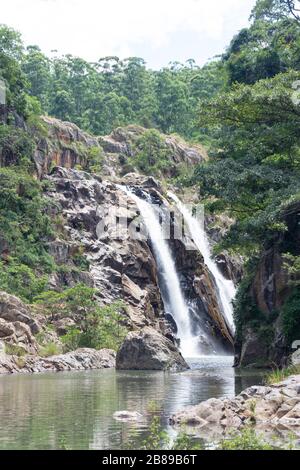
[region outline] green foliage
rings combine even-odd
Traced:
[[[28,133],[22,129],[15,128],[14,126],[6,125],[0,125],[0,166],[9,166],[16,165],[24,169],[32,169],[32,157],[34,149],[34,140],[30,137]]]
[[[17,345],[13,345],[9,343],[6,343],[5,346],[5,353],[8,355],[15,356],[19,358],[23,358],[26,354],[26,350],[23,348]]]
[[[37,99],[41,106],[42,112],[66,121],[74,122],[80,127],[94,134],[103,135],[109,134],[114,128],[134,123],[149,128],[158,128],[164,132],[173,132],[197,139],[200,135],[196,123],[197,103],[199,99],[214,96],[219,90],[224,88],[226,81],[226,71],[221,60],[214,61],[201,68],[197,66],[193,60],[189,60],[185,64],[173,63],[167,68],[157,71],[147,69],[145,61],[138,57],[131,57],[121,61],[118,57],[103,57],[96,63],[89,63],[82,59],[68,54],[61,57],[48,58],[37,46],[24,47],[19,33],[3,25],[0,29],[0,75],[7,85],[9,105],[27,119],[31,114],[32,99]],[[34,129],[41,126],[34,117],[30,117]]]
[[[87,313],[82,324],[82,333],[80,339],[80,346],[85,347],[90,347],[96,349],[101,349],[105,348],[109,349],[118,350],[127,335],[127,330],[123,325],[124,319],[120,313],[124,308],[123,302],[116,302],[103,307],[96,307]]]
[[[254,253],[267,240],[286,229],[282,216],[282,209],[286,201],[299,192],[299,181],[300,163],[299,158],[300,140],[296,131],[299,119],[299,110],[293,99],[293,82],[299,78],[299,72],[292,72],[278,75],[274,78],[257,82],[252,86],[243,84],[235,85],[228,91],[211,100],[201,108],[200,118],[202,123],[209,127],[215,139],[214,150],[211,151],[212,161],[197,168],[191,182],[201,184],[201,194],[210,199],[210,209],[217,211],[228,211],[236,220],[221,248],[234,248]]]
[[[255,430],[251,428],[245,428],[242,432],[240,431],[233,433],[227,438],[222,441],[219,446],[219,450],[252,450],[274,450],[274,447],[267,443],[264,439],[262,435],[257,434]]]
[[[44,313],[54,319],[55,315],[70,317],[75,319],[77,326],[70,328],[66,335],[62,337],[65,351],[71,351],[80,347],[99,349],[107,348],[117,350],[123,341],[127,333],[127,329],[124,326],[124,318],[122,314],[124,310],[125,306],[123,302],[117,302],[104,306],[99,306],[95,297],[97,291],[82,284],[80,284],[72,288],[67,289],[62,292],[53,292],[55,291],[44,292],[34,299],[35,304],[42,306]]]
[[[139,450],[149,450],[153,451],[158,450],[168,450],[174,451],[178,450],[182,451],[209,450],[211,449],[211,444],[201,442],[197,439],[190,436],[183,430],[177,435],[176,439],[172,442],[168,434],[163,428],[160,423],[160,419],[157,415],[151,422],[148,431],[149,433],[147,437],[139,446]],[[259,433],[252,427],[246,427],[238,431],[233,431],[220,441],[213,443],[215,450],[224,450],[228,451],[237,450],[243,451],[254,450],[275,450],[280,448],[276,443],[272,444],[266,441],[263,435]],[[295,446],[289,441],[288,443],[280,446],[283,449],[289,450]],[[133,448],[133,445],[129,444],[124,448],[128,449]],[[137,449],[135,445],[133,449]]]
[[[290,277],[290,284],[294,286],[299,286],[300,284],[300,256],[294,256],[290,253],[286,253],[284,256],[284,260],[285,260],[284,266],[288,273]]]
[[[169,437],[166,431],[163,430],[161,426],[159,417],[155,417],[150,425],[149,430],[149,434],[146,440],[142,443],[141,450],[158,450],[168,448],[169,442]]]
[[[50,219],[46,213],[48,202],[42,195],[40,183],[21,169],[14,167],[8,168],[0,168],[0,229],[2,244],[5,251],[1,261],[0,288],[16,295],[20,295],[24,301],[30,301],[44,289],[47,281],[47,275],[56,268],[53,260],[46,251],[46,243],[53,234]]]
[[[42,357],[49,357],[53,356],[58,355],[61,353],[61,349],[60,348],[56,343],[52,342],[45,344],[44,346],[40,348],[39,355]]]
[[[171,440],[167,432],[163,428],[160,422],[160,416],[155,416],[152,420],[149,426],[149,432],[147,437],[139,446],[139,450],[170,450],[174,451],[179,450],[183,451],[186,450],[201,450],[202,446],[194,439],[190,437],[183,431],[181,431],[173,442]],[[127,444],[125,448],[128,449],[132,448],[132,444]],[[134,449],[137,450],[135,445]]]
[[[288,342],[291,343],[296,340],[300,339],[300,288],[295,288],[292,293],[285,302],[282,308],[281,312],[283,328],[283,331]]]
[[[147,174],[156,174],[165,169],[170,165],[169,161],[170,151],[166,143],[160,133],[154,129],[148,130],[139,137],[135,143],[135,156],[130,161],[131,164],[135,166],[143,172]]]
[[[21,63],[23,59],[23,46],[20,34],[7,26],[0,24],[0,79],[4,80],[6,87],[6,94],[7,104],[9,108],[13,108],[22,115],[26,115],[26,91],[28,83],[24,74],[21,68]]]
[[[75,327],[71,327],[68,331],[61,339],[64,346],[64,351],[66,352],[73,351],[77,350],[80,346],[80,342],[82,331]]]
[[[47,284],[48,278],[47,276],[40,276],[32,269],[24,264],[19,264],[14,259],[10,259],[8,264],[0,262],[0,289],[11,294],[16,295],[26,302],[31,302],[35,296],[44,290]]]
[[[86,157],[87,164],[86,165],[86,170],[87,170],[95,174],[97,174],[101,173],[104,161],[104,155],[103,150],[99,147],[92,147],[88,149],[88,151]]]
[[[58,313],[65,316],[70,316],[82,313],[84,311],[88,311],[93,310],[95,303],[95,297],[96,289],[90,288],[83,284],[79,284],[76,286],[65,290],[61,292],[49,291],[44,292],[34,298],[34,303],[43,306],[43,311],[47,314],[53,317]]]
[[[269,246],[284,234],[287,229],[284,217],[284,209],[287,203],[299,194],[300,166],[299,112],[297,85],[300,76],[298,54],[300,43],[300,34],[299,25],[293,17],[285,2],[278,0],[258,0],[252,14],[252,23],[249,28],[244,28],[235,36],[222,60],[228,75],[227,85],[220,93],[201,101],[199,109],[199,125],[210,140],[210,162],[196,169],[188,184],[199,184],[201,197],[205,198],[208,209],[213,212],[228,212],[236,221],[217,248],[235,250],[249,257],[256,256],[264,246]]]

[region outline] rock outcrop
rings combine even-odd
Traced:
[[[39,177],[49,172],[53,166],[59,166],[67,168],[74,168],[79,165],[84,169],[87,165],[89,156],[91,150],[97,148],[101,151],[102,157],[102,164],[101,175],[105,177],[117,177],[122,176],[129,172],[129,169],[135,170],[129,161],[135,154],[135,144],[138,138],[142,136],[146,131],[143,127],[132,125],[114,130],[109,136],[94,137],[83,131],[79,127],[72,123],[68,122],[63,122],[57,119],[46,116],[42,120],[48,134],[37,141],[34,159]],[[177,136],[164,136],[162,133],[162,138],[165,142],[169,157],[169,164],[163,172],[164,176],[176,176],[179,164],[193,165],[207,160],[208,158],[206,151],[201,145],[196,145],[190,146]]]
[[[287,435],[291,432],[297,434],[300,438],[300,375],[292,376],[283,382],[269,386],[253,386],[247,389],[233,399],[217,399],[213,398],[203,402],[196,406],[190,407],[177,413],[170,418],[171,424],[175,426],[185,426],[194,428],[193,433],[205,438],[220,437],[229,433],[234,429],[241,429],[246,426],[251,426],[262,430],[266,428],[270,431],[278,430],[285,431]]]
[[[33,317],[28,307],[16,297],[0,291],[0,340],[11,346],[16,346],[22,349],[26,353],[37,353],[38,349],[38,345],[34,336],[40,331],[41,327],[37,321]]]
[[[139,331],[129,333],[117,354],[116,363],[117,370],[163,370],[180,371],[188,369],[189,367],[172,341],[163,336],[151,327],[146,327]]]
[[[19,358],[15,356],[0,356],[0,374],[11,373],[36,373],[53,372],[74,371],[100,369],[114,368],[116,354],[114,351],[106,349],[101,350],[87,349],[80,349],[69,353],[45,358],[33,356],[28,356],[24,358]]]
[[[46,127],[48,135],[38,140],[34,155],[34,159],[38,176],[41,177],[49,172],[53,166],[59,166],[67,168],[73,168],[77,165],[84,166],[86,163],[89,149],[99,147],[98,140],[82,130],[74,124],[69,122],[64,122],[54,118],[48,117],[43,117],[43,123]]]
[[[131,167],[130,158],[134,156],[135,150],[135,144],[138,138],[142,136],[146,130],[142,127],[134,125],[130,125],[123,128],[118,128],[112,132],[109,136],[99,137],[99,143],[104,150],[105,158],[105,163],[103,169],[105,175],[122,176],[129,172],[130,166],[133,171],[135,169]],[[168,177],[177,176],[179,164],[193,165],[208,160],[208,155],[204,148],[200,145],[196,145],[190,146],[177,136],[166,136],[162,134],[161,136],[165,143],[169,156],[169,165],[161,172],[164,176]]]

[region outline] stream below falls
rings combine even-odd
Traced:
[[[159,416],[163,427],[173,437],[176,433],[167,422],[170,415],[186,406],[193,405],[212,397],[232,397],[251,385],[260,384],[263,378],[262,372],[249,370],[243,371],[232,368],[233,358],[228,356],[207,356],[188,361],[192,370],[180,373],[163,372],[99,370],[95,371],[6,376],[0,377],[0,449],[95,449],[108,450],[119,449],[129,444],[137,449],[141,442],[146,439],[149,432],[149,425],[155,416]],[[123,410],[139,412],[142,416],[140,420],[132,422],[122,422],[114,419],[114,413]]]

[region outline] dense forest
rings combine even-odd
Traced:
[[[11,246],[12,259],[0,271],[1,288],[17,291],[25,299],[30,301],[43,290],[47,282],[47,276],[55,267],[43,244],[52,228],[41,192],[43,184],[32,177],[32,154],[35,134],[44,132],[39,116],[45,114],[74,123],[93,135],[106,135],[119,126],[137,124],[151,130],[148,138],[158,147],[156,131],[178,134],[191,141],[203,143],[209,151],[210,161],[195,167],[192,173],[178,175],[177,185],[198,187],[201,200],[206,202],[207,211],[226,212],[236,221],[216,250],[224,249],[242,254],[248,262],[246,270],[248,274],[242,284],[237,303],[237,324],[241,319],[245,290],[262,250],[287,230],[283,215],[284,210],[292,203],[300,200],[300,135],[299,130],[300,22],[294,2],[279,0],[258,0],[250,18],[250,25],[235,36],[224,53],[200,68],[192,59],[183,64],[175,62],[159,71],[149,70],[142,58],[134,57],[122,60],[117,57],[106,57],[93,64],[72,55],[48,58],[36,45],[25,47],[19,33],[4,25],[0,29],[0,75],[6,86],[6,119],[0,130],[1,165],[0,210],[1,243]],[[294,284],[286,322],[286,333],[292,340],[300,336],[300,321],[294,310],[300,296],[299,286],[300,260],[298,252],[286,246],[286,259]],[[16,115],[25,120],[27,128],[15,127]],[[142,145],[142,159],[150,159],[145,154],[152,145]],[[164,160],[164,152],[157,152],[157,158]],[[24,273],[29,280],[24,287]]]

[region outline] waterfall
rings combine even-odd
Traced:
[[[189,308],[182,292],[179,279],[169,246],[163,235],[158,213],[155,206],[149,200],[149,195],[145,192],[143,195],[147,200],[142,199],[125,187],[119,186],[119,188],[127,194],[136,204],[141,214],[148,232],[152,245],[158,268],[159,273],[164,285],[160,285],[162,297],[166,311],[172,315],[176,323],[180,340],[180,348],[184,357],[195,357],[199,355],[198,342],[198,337],[193,334],[192,327],[190,319]]]
[[[235,297],[236,291],[234,284],[232,281],[225,279],[218,267],[212,256],[209,241],[205,231],[200,221],[195,218],[185,205],[181,202],[175,194],[169,192],[168,194],[171,199],[175,202],[185,221],[189,230],[191,237],[199,251],[203,256],[205,263],[213,277],[217,286],[218,292],[218,298],[222,313],[228,326],[232,333],[234,333],[235,329],[233,318],[233,314],[232,301]]]

